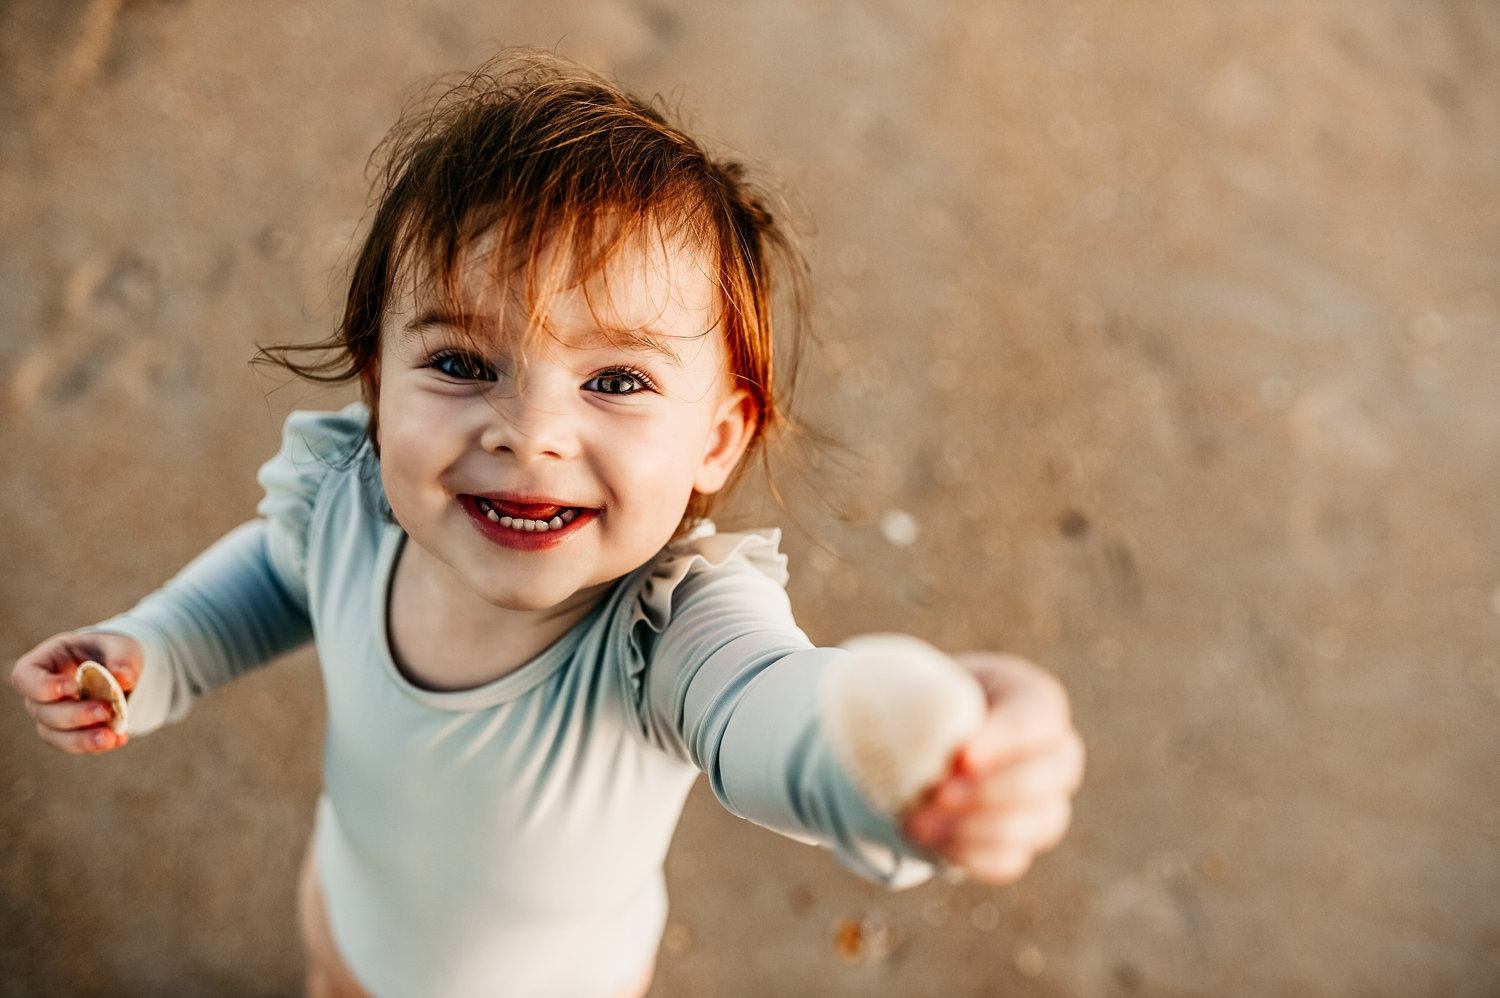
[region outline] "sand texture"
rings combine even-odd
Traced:
[[[343,264],[366,207],[365,159],[419,79],[476,63],[500,42],[554,46],[678,107],[693,128],[782,179],[811,256],[820,342],[803,364],[799,412],[843,445],[780,466],[786,511],[747,491],[746,518],[785,526],[801,623],[823,644],[870,630],[911,632],[947,649],[1004,648],[1046,663],[1065,679],[1092,755],[1070,838],[1012,889],[936,883],[893,895],[844,873],[829,857],[727,816],[699,786],[668,860],[674,903],[652,998],[1093,996],[1493,997],[1500,984],[1500,7],[1489,0],[1083,0],[632,2],[9,0],[0,14],[0,658],[129,606],[255,509],[257,465],[274,452],[285,413],[347,400],[249,367],[256,343],[317,339],[333,325]],[[303,652],[204,698],[185,721],[104,758],[67,758],[40,744],[16,696],[0,696],[0,996],[293,996],[301,985],[292,891],[317,792],[322,695],[314,657]]]

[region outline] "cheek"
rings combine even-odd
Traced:
[[[412,448],[409,440],[400,435],[387,435],[386,446],[380,451],[379,468],[381,485],[393,519],[410,535],[420,540],[429,538],[437,517],[445,506],[445,497],[432,468],[423,463],[421,450]]]
[[[593,434],[588,447],[589,459],[602,483],[615,494],[617,501],[629,501],[635,505],[671,490],[673,481],[680,476],[672,470],[678,462],[673,460],[673,452],[681,448],[681,440],[661,426],[650,422],[623,422],[611,425],[604,432]]]
[[[379,443],[382,450],[403,448],[418,455],[423,451],[422,441],[431,438],[443,425],[442,414],[423,393],[404,379],[400,379],[384,387],[377,401],[376,409]]]
[[[438,456],[438,441],[425,425],[418,412],[402,407],[398,396],[392,394],[381,400],[378,411],[378,443],[382,483],[393,507],[425,491],[425,485],[434,478]]]
[[[631,482],[635,490],[654,506],[662,519],[676,522],[682,515],[691,496],[706,444],[700,428],[694,425],[690,431],[666,429],[638,437],[631,447],[613,456],[620,477]]]
[[[380,474],[382,486],[388,501],[399,521],[406,505],[408,496],[412,490],[410,483],[413,477],[405,462],[405,452],[398,446],[387,446],[382,449],[380,457]]]

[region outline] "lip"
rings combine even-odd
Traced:
[[[598,516],[597,511],[591,508],[573,506],[544,497],[495,495],[477,496],[463,493],[457,499],[476,529],[488,540],[507,549],[521,551],[537,551],[549,549],[567,542]],[[574,519],[560,529],[550,529],[544,532],[528,532],[502,526],[490,520],[481,509],[478,502],[481,497],[496,505],[512,508],[522,512],[529,508],[539,510],[549,507],[565,507],[579,511]]]

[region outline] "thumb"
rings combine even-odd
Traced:
[[[96,632],[86,635],[87,642],[93,645],[97,656],[96,660],[112,674],[123,690],[130,691],[137,685],[143,668],[144,650],[138,641],[126,635],[107,632]]]

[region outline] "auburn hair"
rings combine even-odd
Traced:
[[[658,106],[575,64],[542,50],[517,49],[505,51],[456,83],[440,83],[409,106],[371,156],[373,215],[353,262],[342,318],[335,334],[323,342],[262,347],[257,358],[322,384],[358,380],[370,409],[369,438],[376,440],[381,328],[392,295],[402,277],[417,272],[456,286],[461,259],[481,239],[494,240],[490,268],[523,275],[531,307],[549,292],[600,272],[619,248],[646,240],[680,239],[707,259],[721,300],[719,317],[732,377],[754,403],[752,448],[785,420],[773,374],[773,272],[788,293],[787,319],[800,324],[805,315],[805,263],[789,231],[775,220],[741,163],[712,156]],[[706,512],[705,497],[695,496],[685,523]]]

